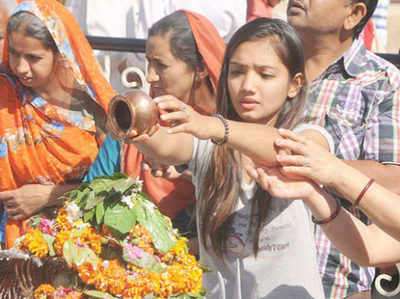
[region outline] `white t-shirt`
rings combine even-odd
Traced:
[[[200,259],[202,264],[212,271],[204,274],[204,284],[207,294],[207,298],[224,299],[320,299],[324,298],[320,276],[318,271],[313,231],[310,212],[301,200],[290,201],[272,198],[268,210],[267,223],[261,231],[258,256],[253,256],[252,245],[252,235],[248,233],[251,210],[251,202],[256,190],[256,184],[246,184],[242,182],[237,206],[228,238],[228,252],[225,258],[225,263],[210,250],[206,250],[200,241]],[[189,165],[193,175],[193,183],[196,188],[196,198],[201,199],[202,187],[214,146],[209,140],[200,140],[195,138],[192,159]],[[318,127],[318,131],[329,137],[327,132]],[[200,232],[200,219],[198,214],[197,223]],[[310,126],[303,126],[302,129],[310,129]]]

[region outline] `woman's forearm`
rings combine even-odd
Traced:
[[[277,153],[276,148],[274,145],[275,140],[280,137],[277,130],[273,127],[262,125],[233,121],[228,121],[229,127],[229,132],[228,145],[254,160],[258,165],[267,166],[277,166],[277,162],[276,157]],[[222,135],[218,135],[217,138]]]
[[[366,192],[359,202],[359,206],[377,226],[398,240],[400,240],[400,217],[398,216],[400,209],[400,197],[396,194],[384,188],[377,183],[374,183]],[[343,164],[340,170],[336,175],[332,185],[335,190],[351,203],[354,203],[366,185],[369,181],[369,178],[357,170],[343,163]]]
[[[337,248],[340,251],[358,264],[372,266],[387,263],[397,263],[400,259],[400,242],[394,239],[374,225],[366,225],[358,219],[342,208],[337,217],[328,223],[320,226],[327,236]],[[336,200],[331,196],[323,191],[320,191],[313,196],[313,198],[305,201],[314,215],[318,219],[325,219],[331,215],[336,208]]]
[[[228,145],[233,148],[243,153],[255,161],[259,166],[273,167],[278,165],[276,158],[278,149],[275,144],[276,139],[281,138],[278,130],[274,127],[258,124],[233,121],[228,121],[229,131]],[[305,136],[315,143],[328,150],[329,150],[328,142],[322,134],[316,130],[312,129],[306,129],[298,134]],[[219,130],[216,129],[214,138],[221,139],[224,135],[224,127],[220,125],[221,126],[214,126]],[[216,122],[220,122],[217,118]]]
[[[193,145],[193,136],[184,133],[174,134],[169,134],[166,127],[162,127],[150,137],[146,138],[138,137],[138,140],[134,142],[135,146],[146,156],[166,165],[177,165],[184,164],[190,161],[192,157]]]

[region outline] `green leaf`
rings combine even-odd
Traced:
[[[91,297],[91,298],[106,299],[117,299],[117,297],[114,297],[108,293],[95,290],[86,290],[82,292],[84,293],[84,294]]]
[[[104,202],[99,203],[96,207],[96,222],[98,225],[102,224],[104,217],[105,211],[104,206]]]
[[[137,196],[135,208],[141,205],[142,207],[144,217],[138,217],[137,221],[147,229],[151,235],[155,247],[160,251],[164,253],[168,252],[170,248],[174,246],[177,240],[175,235],[174,235],[172,227],[169,220],[163,215],[156,208],[153,203],[148,200],[141,192]]]
[[[80,209],[83,209],[85,206],[90,193],[91,192],[89,188],[84,189],[86,190],[81,191],[77,197],[77,198],[74,202],[78,205]]]
[[[63,249],[63,256],[69,267],[72,267],[73,257],[72,249],[73,245],[72,240],[68,240],[64,242]]]
[[[37,227],[40,223],[41,219],[41,215],[39,214],[32,216],[29,220],[29,226],[33,228]]]
[[[95,210],[93,209],[91,210],[90,210],[84,213],[83,218],[84,222],[91,222],[93,218],[95,215]]]
[[[133,257],[129,256],[127,247],[123,247],[123,259],[127,262],[135,265],[141,268],[146,269],[152,272],[156,272],[160,273],[165,271],[166,270],[166,266],[159,262],[154,256],[138,248],[138,250],[140,250],[140,257]]]
[[[129,177],[128,178],[124,178],[120,179],[115,182],[114,183],[112,187],[116,192],[121,192],[119,193],[123,194],[128,190],[135,184],[135,180],[133,178]]]
[[[122,234],[126,234],[130,231],[136,222],[136,218],[134,213],[126,206],[122,204],[116,204],[113,208],[106,209],[104,217],[104,224],[117,231]]]
[[[73,240],[68,240],[64,243],[63,250],[63,254],[64,258],[69,266],[72,267],[72,265],[80,265],[87,262],[94,264],[96,264],[98,260],[97,256],[96,255],[90,248],[77,246],[71,241]]]
[[[55,253],[53,245],[55,239],[56,238],[48,234],[43,233],[42,235],[46,242],[49,249],[49,256],[55,256]]]
[[[70,191],[63,195],[68,198],[69,198],[69,200],[73,201],[79,206],[83,196],[85,194],[84,192],[79,190],[80,189],[77,189]]]
[[[73,259],[73,263],[78,266],[88,262],[95,265],[98,259],[97,256],[90,248],[86,247],[81,247],[74,244],[73,247],[72,253]]]
[[[84,210],[89,210],[93,208],[98,205],[98,204],[104,200],[104,197],[98,196],[96,196],[95,192],[91,191],[88,196],[86,202]]]

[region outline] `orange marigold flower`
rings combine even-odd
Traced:
[[[54,292],[55,292],[55,288],[49,284],[42,284],[35,290],[33,295],[34,299],[44,299],[51,298]]]
[[[56,218],[56,229],[59,231],[67,231],[72,229],[72,224],[69,222],[68,217],[67,210],[66,212],[65,208],[61,208]]]
[[[85,263],[79,266],[78,267],[78,272],[79,276],[84,283],[87,284],[92,284],[91,278],[93,275],[93,274],[97,272],[97,270],[95,266],[90,263]]]

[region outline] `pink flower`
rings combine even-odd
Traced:
[[[39,226],[39,230],[44,233],[47,234],[54,236],[55,235],[53,231],[52,227],[54,223],[54,221],[45,218],[41,218],[40,221]]]
[[[54,298],[57,299],[67,298],[65,297],[68,295],[70,295],[74,292],[72,288],[69,288],[59,287],[54,294]]]
[[[126,253],[127,258],[132,261],[132,260],[139,259],[143,258],[144,254],[144,251],[140,248],[129,243],[124,246],[124,250]]]

